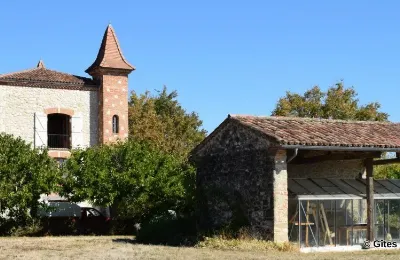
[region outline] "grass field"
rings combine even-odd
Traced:
[[[376,251],[366,251],[351,253],[329,253],[307,254],[295,252],[286,252],[255,250],[251,251],[245,250],[220,250],[204,248],[173,247],[145,245],[135,244],[133,240],[129,237],[52,237],[30,238],[0,238],[0,259],[49,259],[53,260],[58,259],[88,260],[93,259],[193,259],[274,259],[289,260],[293,259],[300,260],[322,260],[335,259],[340,260],[361,259],[388,260],[400,259],[400,250]]]

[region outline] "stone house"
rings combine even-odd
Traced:
[[[118,139],[125,139],[128,135],[128,75],[136,68],[130,65],[123,55],[113,28],[110,24],[106,29],[96,58],[86,71],[91,77],[83,77],[53,70],[46,68],[44,62],[40,60],[35,68],[0,75],[0,131],[20,137],[30,143],[36,148],[45,147],[49,148],[49,155],[60,160],[67,158],[70,154],[70,150],[76,148],[83,148],[99,144],[113,142]]]
[[[357,245],[361,240],[379,238],[390,235],[395,240],[400,240],[400,180],[373,180],[373,165],[396,163],[400,162],[400,158],[380,159],[383,152],[400,152],[400,124],[381,122],[364,122],[318,119],[285,117],[265,117],[229,115],[207,138],[192,151],[192,158],[197,166],[197,185],[200,197],[198,208],[199,227],[203,230],[217,229],[228,226],[247,226],[252,234],[279,242],[291,241],[300,243],[303,247],[322,246]]]

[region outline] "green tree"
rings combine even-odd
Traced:
[[[338,82],[327,90],[327,92],[323,92],[318,86],[316,86],[307,91],[302,95],[296,93],[286,92],[286,97],[280,98],[272,114],[274,116],[290,116],[333,119],[352,120],[379,121],[388,121],[388,114],[379,111],[381,105],[377,102],[369,103],[365,105],[360,105],[357,98],[357,94],[353,87],[347,88],[344,87],[343,82]]]
[[[70,197],[74,201],[88,200],[98,205],[112,206],[114,210],[113,216],[126,217],[133,217],[138,221],[148,220],[152,216],[170,210],[175,210],[181,212],[188,210],[186,205],[192,205],[193,195],[193,188],[194,169],[178,156],[162,151],[156,147],[143,141],[131,139],[125,142],[89,148],[85,150],[74,151],[63,167],[65,179],[63,194]],[[115,210],[118,212],[116,216]]]
[[[37,218],[37,210],[40,206],[39,199],[41,194],[48,194],[53,191],[56,191],[61,177],[55,161],[49,157],[46,150],[42,151],[33,148],[20,138],[16,138],[11,135],[4,134],[0,134],[0,225],[6,226],[6,221],[9,227],[14,227],[28,225],[33,219]]]
[[[151,95],[149,91],[142,95],[138,95],[134,92],[131,93],[129,105],[129,126],[130,136],[138,140],[146,140],[164,151],[185,157],[191,150],[205,138],[207,132],[202,128],[202,122],[195,112],[188,113],[179,103],[177,100],[178,95],[176,91],[168,92],[165,86],[162,91],[158,91],[158,95]]]

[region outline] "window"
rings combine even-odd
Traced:
[[[70,149],[71,147],[71,118],[69,115],[61,114],[55,113],[57,114],[49,114],[47,123],[48,139],[48,147],[53,148]]]
[[[114,134],[119,133],[119,117],[116,115],[114,115],[112,119],[112,131]]]

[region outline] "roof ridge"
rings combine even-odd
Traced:
[[[400,124],[400,122],[382,121],[377,121],[355,120],[350,120],[336,119],[316,118],[306,117],[284,116],[260,116],[256,115],[236,114],[229,114],[228,117],[237,118],[237,119],[242,118],[257,118],[270,120],[283,121],[301,121],[322,122],[341,123],[362,124]]]

